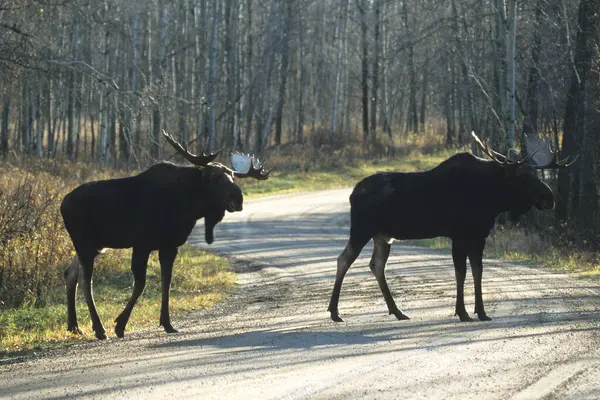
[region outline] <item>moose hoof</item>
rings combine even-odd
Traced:
[[[409,320],[410,318],[406,315],[402,313],[402,312],[398,310],[399,311],[397,311],[393,313],[397,319],[398,320]]]
[[[95,332],[95,335],[98,340],[106,340],[107,338],[106,332],[104,331],[98,331],[100,332]]]
[[[342,318],[337,314],[332,313],[331,316],[332,321],[337,322],[344,322]]]
[[[167,326],[163,326],[166,333],[178,333],[179,331],[171,326],[172,325],[165,325]]]
[[[79,335],[83,335],[83,333],[80,328],[76,325],[75,326],[69,327],[68,326],[68,331],[74,334]]]
[[[479,313],[478,316],[479,320],[482,321],[491,321],[492,319],[492,318],[488,316],[484,313]]]
[[[474,320],[466,313],[462,314],[456,314],[458,315],[461,322],[473,322]]]
[[[125,328],[124,326],[122,327],[118,325],[116,326],[115,327],[115,335],[119,338],[123,338],[124,336]]]

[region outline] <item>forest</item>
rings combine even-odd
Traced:
[[[513,147],[525,152],[542,138],[564,157],[578,155],[578,161],[570,168],[546,174],[556,192],[557,206],[553,216],[543,220],[579,248],[595,251],[598,245],[598,128],[600,124],[599,87],[600,0],[426,0],[404,1],[376,0],[129,0],[0,0],[0,155],[6,160],[47,159],[73,163],[82,162],[118,169],[137,170],[166,157],[160,130],[165,129],[193,150],[223,148],[266,156],[279,149],[312,147],[326,158],[332,147],[358,148],[357,157],[401,156],[393,150],[409,135],[421,135],[442,148],[459,148],[471,145],[470,132],[474,131],[502,154]]]

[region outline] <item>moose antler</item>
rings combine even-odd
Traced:
[[[168,133],[163,129],[162,132],[165,137],[170,144],[181,154],[189,161],[193,164],[197,166],[205,166],[212,161],[217,158],[220,153],[221,153],[222,149],[214,153],[205,154],[206,148],[206,144],[204,147],[201,155],[196,155],[191,153],[185,149],[183,147],[180,143],[173,138],[173,136]]]
[[[268,179],[271,170],[264,170],[264,162],[260,163],[258,159],[253,156],[237,152],[234,153],[232,153],[232,164],[235,176],[241,178],[251,177],[260,180],[264,180]]]
[[[484,153],[494,161],[504,167],[511,168],[516,168],[526,164],[540,149],[540,146],[534,151],[530,153],[525,157],[521,159],[515,161],[511,161],[505,156],[495,151],[481,141],[472,130],[472,136],[477,144]]]

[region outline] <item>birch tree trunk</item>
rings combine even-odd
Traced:
[[[516,28],[517,20],[516,16],[517,6],[517,0],[507,0],[509,7],[507,49],[506,55],[507,73],[506,78],[507,82],[506,86],[507,90],[506,97],[507,95],[506,104],[507,108],[505,112],[506,123],[505,130],[506,134],[505,141],[505,145],[507,149],[514,148],[516,111]]]
[[[212,4],[211,38],[210,65],[209,97],[209,108],[210,106],[209,115],[210,120],[209,127],[209,150],[213,150],[216,145],[216,124],[215,115],[217,84],[217,58],[218,54],[217,51],[218,29],[220,15],[218,6],[221,2],[218,0],[214,0]]]
[[[244,148],[248,151],[250,148],[250,141],[252,136],[253,128],[252,124],[254,119],[255,105],[255,91],[256,84],[254,80],[254,62],[253,53],[254,48],[253,17],[252,0],[246,0],[246,40],[247,42],[245,66],[246,72],[246,81],[250,86],[245,96],[246,112],[246,122],[244,144]]]
[[[285,97],[289,65],[289,47],[291,26],[292,22],[293,2],[292,0],[288,0],[284,3],[286,8],[283,12],[283,27],[283,37],[281,45],[280,85],[279,86],[279,97],[277,102],[275,136],[275,145],[277,146],[281,145],[282,137],[282,130],[283,110],[285,101]]]
[[[363,138],[364,144],[366,147],[369,137],[369,94],[368,77],[369,73],[368,64],[368,47],[367,32],[368,34],[367,17],[368,1],[362,0],[358,6],[360,15],[361,33],[361,66],[362,64],[361,75],[362,101],[362,118]]]
[[[336,30],[337,34],[338,44],[335,68],[335,75],[334,92],[332,104],[332,109],[331,132],[332,138],[336,133],[337,113],[339,94],[341,82],[341,65],[343,46],[343,39],[342,26],[344,15],[344,5],[347,4],[347,0],[342,0],[340,7],[340,11],[337,25]]]
[[[304,128],[305,114],[304,105],[306,85],[305,48],[305,27],[303,21],[299,21],[299,36],[298,57],[299,61],[298,87],[299,87],[298,94],[298,115],[297,124],[298,122],[296,141],[301,144],[304,140]]]
[[[74,158],[74,144],[75,122],[75,108],[74,104],[75,100],[75,71],[72,67],[68,74],[68,81],[67,92],[68,100],[67,110],[68,126],[67,149],[66,148],[67,158],[72,162]],[[71,54],[74,59],[76,56],[76,41],[78,40],[77,23],[74,21],[72,25],[71,40]]]
[[[507,97],[507,93],[508,89],[507,84],[508,69],[507,22],[507,15],[505,5],[505,0],[495,0],[496,12],[495,38],[496,48],[496,62],[494,65],[494,77],[496,85],[496,91],[494,108],[501,121],[500,131],[504,131],[503,138],[504,136],[503,145],[507,144],[506,139],[508,135],[506,124],[508,120],[506,112],[508,110]],[[500,142],[499,138],[493,138],[496,145]]]
[[[377,110],[379,86],[379,71],[380,53],[381,45],[380,41],[381,19],[381,0],[374,0],[373,4],[374,10],[374,19],[373,36],[374,46],[372,64],[372,76],[371,99],[370,122],[370,129],[372,140],[375,140],[377,132]]]

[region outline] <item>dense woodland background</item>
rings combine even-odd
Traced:
[[[434,137],[446,148],[470,144],[471,130],[488,139],[499,152],[515,147],[527,152],[524,134],[546,138],[565,156],[579,154],[579,161],[568,169],[545,175],[556,189],[558,202],[554,220],[545,222],[582,249],[597,250],[599,228],[598,203],[600,104],[600,0],[284,0],[0,0],[0,153],[5,159],[30,157],[85,162],[136,170],[165,157],[160,130],[165,129],[198,152],[207,139],[211,149],[222,147],[268,156],[275,149],[313,147],[327,156],[332,148],[347,146],[361,149],[361,156],[395,155],[394,148],[410,134]]]

